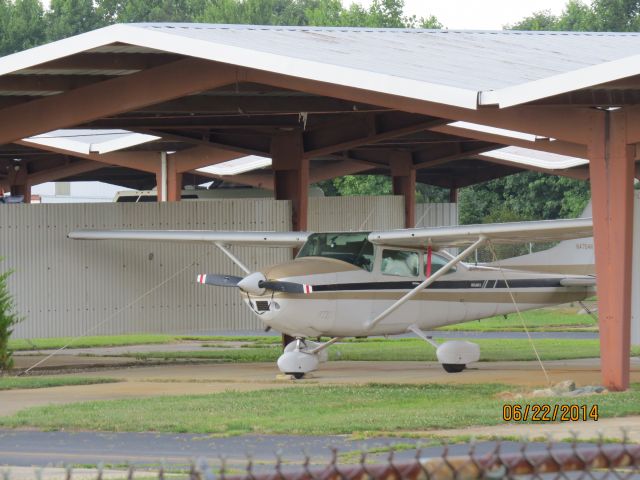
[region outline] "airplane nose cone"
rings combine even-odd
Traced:
[[[237,286],[242,290],[248,293],[256,295],[262,295],[266,289],[260,287],[260,283],[266,280],[265,276],[260,272],[255,272],[250,274],[237,283]]]

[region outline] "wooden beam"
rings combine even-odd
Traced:
[[[134,74],[105,81],[83,87],[61,94],[47,97],[0,110],[0,144],[12,142],[35,134],[76,125],[98,118],[128,111],[147,105],[227,84],[235,80],[234,70],[228,67],[195,59],[187,59],[174,62]]]
[[[461,143],[436,145],[432,148],[419,151],[413,153],[414,168],[417,169],[429,168],[453,161],[467,158],[471,158],[478,154],[491,150],[495,150],[497,146],[494,144],[489,144],[485,142],[471,142],[467,143],[459,142]]]
[[[610,390],[625,390],[629,387],[630,363],[631,278],[632,272],[633,186],[635,148],[627,143],[629,125],[626,110],[612,111],[592,111],[589,151],[590,169],[599,314],[599,324],[603,385]]]
[[[520,106],[503,109],[488,107],[475,110],[456,107],[360,89],[252,69],[245,69],[237,75],[243,80],[302,91],[347,100],[367,103],[398,110],[452,120],[460,120],[529,133],[552,138],[560,139],[579,144],[586,144],[588,140],[587,130],[590,119],[588,109],[576,107],[532,106]]]
[[[0,90],[16,92],[30,92],[34,91],[45,92],[60,92],[69,90],[111,79],[114,76],[83,75],[6,75],[0,77]]]
[[[412,156],[410,152],[390,152],[390,164],[392,177],[393,195],[402,195],[404,198],[404,228],[415,228],[416,204],[416,171],[413,164]]]
[[[235,94],[231,92],[227,94],[215,95],[193,95],[171,101],[148,106],[138,109],[138,113],[180,113],[213,114],[239,114],[246,115],[271,113],[297,115],[303,112],[315,114],[338,113],[347,113],[351,114],[359,112],[384,111],[388,109],[362,103],[317,96],[279,96]]]
[[[106,167],[104,163],[94,161],[84,160],[82,161],[77,161],[63,166],[59,166],[34,173],[28,175],[28,181],[33,186],[46,182],[55,181],[71,176],[89,172]]]
[[[45,145],[39,145],[24,141],[15,141],[16,144],[27,146],[41,150],[102,163],[108,165],[115,165],[151,173],[156,173],[159,167],[159,156],[157,152],[148,152],[144,151],[138,152],[113,152],[105,154],[99,154],[95,153],[85,154]]]
[[[170,54],[142,53],[97,53],[80,53],[40,64],[29,69],[22,70],[21,73],[28,73],[33,70],[39,71],[46,70],[53,70],[57,71],[66,70],[109,70],[113,71],[132,70],[144,70],[156,67],[185,58],[178,55]]]
[[[533,142],[504,135],[500,135],[447,125],[442,125],[431,128],[430,130],[451,135],[494,143],[504,146],[516,146],[524,148],[580,158],[587,158],[587,149],[586,145],[577,144],[569,142],[561,141],[538,140]]]
[[[215,179],[220,179],[234,183],[252,186],[256,188],[261,188],[270,190],[274,190],[274,178],[272,173],[247,173],[230,176],[224,176],[206,172],[196,171],[190,172],[198,175]]]
[[[443,120],[425,117],[421,115],[409,114],[402,112],[387,112],[374,115],[359,116],[355,118],[346,118],[342,121],[304,132],[305,158],[314,158],[363,145],[375,143],[386,139],[393,138],[424,130],[434,126],[443,124]]]
[[[339,162],[327,162],[321,166],[317,166],[310,170],[310,183],[314,183],[347,175],[358,173],[376,168],[377,167],[369,163],[350,159],[348,158]]]

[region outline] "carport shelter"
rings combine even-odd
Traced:
[[[394,193],[405,195],[406,226],[413,225],[416,180],[452,189],[452,198],[456,188],[512,173],[530,166],[483,154],[504,144],[589,160],[588,170],[580,163],[562,170],[563,175],[591,178],[604,384],[611,389],[626,389],[629,383],[631,267],[633,178],[638,175],[636,145],[640,140],[640,78],[639,33],[614,33],[414,30],[245,26],[193,24],[136,24],[112,26],[0,58],[0,148],[9,154],[0,156],[0,187],[28,195],[29,185],[48,180],[109,178],[108,168],[138,169],[171,200],[179,200],[184,172],[250,154],[272,157],[271,171],[244,174],[246,183],[274,188],[276,198],[292,200],[294,229],[306,229],[308,183],[351,173],[392,173]],[[52,147],[26,143],[21,139],[61,128],[109,128],[156,135],[165,143],[153,149],[81,154],[70,157]],[[45,149],[58,155],[41,155]]]

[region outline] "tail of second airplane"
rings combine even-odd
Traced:
[[[563,241],[547,250],[510,258],[494,262],[488,265],[513,269],[565,274],[588,275],[595,275],[595,256],[593,238],[583,238]],[[591,217],[591,201],[582,213],[581,218]]]

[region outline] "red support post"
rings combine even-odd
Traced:
[[[454,187],[453,187],[449,189],[449,202],[452,203],[458,203],[458,189]]]
[[[167,202],[174,202],[181,200],[183,174],[178,171],[177,160],[174,153],[173,155],[167,155]]]
[[[597,283],[599,310],[599,326],[603,383],[608,389],[618,391],[625,390],[629,387],[630,373],[630,327],[631,305],[632,240],[633,206],[634,146],[627,144],[627,120],[625,110],[614,111],[594,111],[590,129],[588,150],[593,212]]]
[[[392,177],[393,195],[404,195],[405,215],[404,228],[412,228],[415,226],[416,182],[416,171],[413,167],[412,157],[410,152],[395,152],[390,162]]]
[[[304,158],[303,138],[300,132],[289,132],[273,137],[271,143],[272,166],[274,173],[275,199],[280,200],[290,200],[292,204],[292,230],[297,231],[303,231],[307,229],[308,196],[309,184],[309,159]]]

